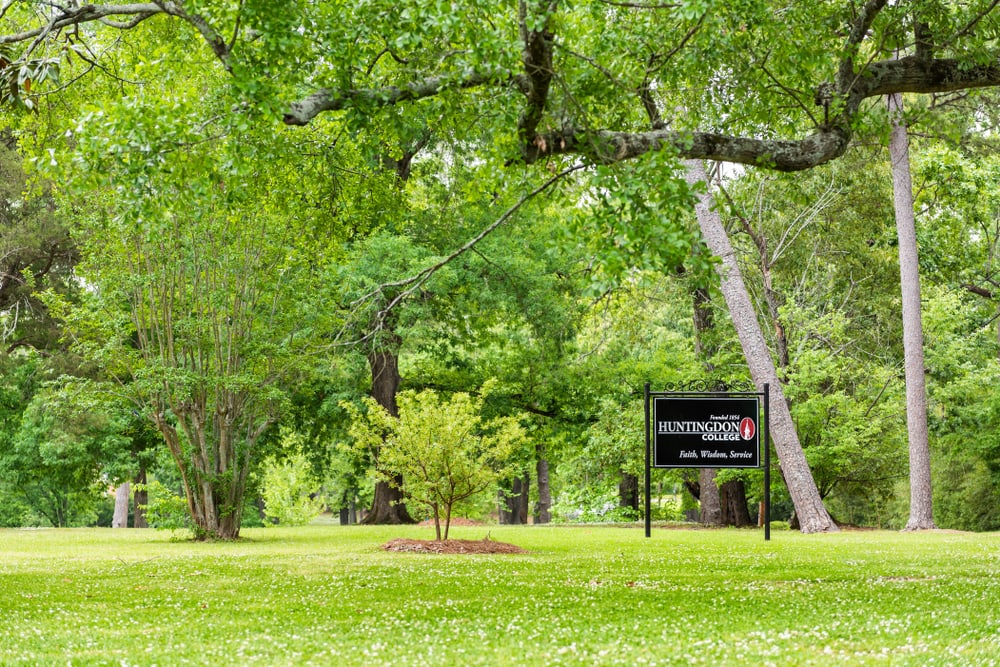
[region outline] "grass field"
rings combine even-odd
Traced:
[[[91,529],[0,531],[0,665],[551,665],[556,664],[707,665],[1000,665],[1000,534],[854,532],[811,536],[776,530],[767,544],[759,531],[655,530],[648,540],[639,528],[535,527],[455,528],[453,538],[511,541],[531,551],[526,555],[440,555],[385,553],[378,546],[394,537],[432,537],[432,528],[310,526],[305,528],[247,530],[239,543],[191,543],[154,531]]]

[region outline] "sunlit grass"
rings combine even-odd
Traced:
[[[432,537],[432,528],[310,526],[305,528],[247,530],[239,543],[191,543],[158,532],[108,529],[0,531],[0,665],[362,665],[569,664],[1000,665],[1000,534],[854,532],[813,536],[778,530],[766,544],[758,531],[656,530],[648,541],[640,528],[455,528],[453,538],[506,540],[531,550],[527,556],[461,556],[385,553],[378,546],[394,537]]]

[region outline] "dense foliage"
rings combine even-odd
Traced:
[[[0,164],[0,367],[0,523],[70,525],[104,522],[109,488],[130,480],[160,492],[149,506],[182,497],[199,536],[230,538],[257,515],[265,472],[304,468],[324,482],[331,508],[381,503],[379,484],[388,485],[377,442],[361,457],[350,455],[349,412],[369,394],[392,416],[405,389],[479,398],[467,421],[519,417],[527,438],[506,464],[495,509],[499,519],[635,518],[641,455],[641,386],[710,376],[730,380],[748,376],[731,322],[756,318],[768,341],[818,491],[837,520],[897,527],[905,515],[905,442],[897,267],[885,141],[884,95],[907,92],[927,334],[927,373],[939,527],[1000,529],[997,367],[1000,358],[996,114],[998,11],[995,2],[730,2],[628,3],[603,0],[502,3],[178,1],[115,5],[57,4],[24,0],[0,8],[0,102],[5,103]],[[704,186],[684,181],[681,157],[754,165],[720,170],[716,198],[756,305],[755,312],[727,314],[690,209]],[[662,517],[677,518],[703,484],[689,471],[659,473],[655,482]],[[717,484],[737,484],[736,504],[756,514],[760,474],[724,473]],[[280,428],[302,443],[294,452],[281,446]],[[776,519],[792,511],[780,488]]]

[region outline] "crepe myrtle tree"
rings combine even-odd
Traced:
[[[887,0],[829,0],[807,3],[686,0],[668,3],[618,2],[613,0],[425,3],[420,0],[370,0],[348,5],[327,2],[271,3],[237,0],[178,0],[96,5],[29,0],[5,4],[0,12],[0,83],[6,100],[24,106],[91,72],[103,77],[115,69],[107,66],[142,38],[177,39],[182,30],[159,30],[171,22],[207,46],[221,87],[225,81],[244,98],[226,112],[298,126],[314,125],[321,118],[338,118],[379,147],[399,128],[401,114],[455,139],[455,147],[507,167],[537,164],[560,173],[568,163],[613,165],[658,152],[685,159],[731,162],[784,171],[806,170],[839,158],[872,118],[885,122],[881,97],[898,93],[942,95],[1000,85],[1000,5],[994,0],[892,3]],[[787,478],[806,533],[832,528],[806,470]],[[165,76],[180,67],[214,67],[167,58],[143,63],[142,78]],[[790,446],[791,457],[801,460],[801,447]],[[114,85],[129,85],[119,73]]]
[[[279,260],[267,234],[244,218],[238,229],[215,211],[195,216],[169,216],[153,231],[130,225],[105,225],[105,244],[86,259],[83,270],[96,289],[81,306],[66,314],[67,326],[77,338],[79,352],[103,366],[118,385],[109,389],[129,396],[139,412],[153,421],[177,466],[197,536],[203,539],[232,539],[239,536],[247,479],[257,463],[260,438],[278,419],[285,401],[284,386],[302,340],[294,338],[301,325],[294,321],[297,309],[289,304],[297,289],[290,271],[276,276],[262,268]]]
[[[234,539],[239,536],[247,484],[259,460],[263,437],[286,409],[290,384],[317,348],[320,326],[314,300],[322,298],[317,267],[324,255],[303,232],[293,209],[276,200],[284,178],[295,178],[282,170],[266,171],[258,164],[234,166],[233,151],[241,151],[251,137],[232,137],[233,142],[213,141],[194,135],[184,137],[185,150],[176,149],[176,135],[167,151],[153,142],[148,154],[163,165],[120,161],[82,138],[71,187],[90,186],[90,195],[78,201],[77,232],[82,240],[79,274],[88,287],[79,304],[53,300],[52,308],[62,318],[77,353],[101,370],[107,391],[131,400],[135,412],[155,424],[177,468],[197,538]],[[135,122],[128,108],[109,122]],[[252,168],[255,180],[245,179],[242,170]],[[150,123],[170,122],[162,118],[147,118]]]
[[[501,417],[486,421],[482,416],[483,399],[459,392],[446,398],[431,390],[418,392],[406,391],[399,394],[399,418],[390,414],[373,399],[366,399],[367,414],[353,410],[351,433],[357,445],[379,448],[379,477],[390,484],[400,484],[405,496],[429,509],[434,520],[436,540],[448,539],[453,511],[458,504],[494,488],[499,480],[510,473],[509,461],[524,441],[525,432],[515,417]]]

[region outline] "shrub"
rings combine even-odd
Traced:
[[[147,523],[153,528],[165,530],[192,530],[193,526],[186,499],[182,496],[172,491],[163,484],[157,480],[153,479],[146,484],[146,490],[148,494],[148,503],[144,506]]]
[[[293,433],[284,433],[282,437],[282,447],[288,452],[280,460],[272,456],[265,460],[263,466],[261,494],[264,502],[264,512],[267,517],[282,525],[291,526],[306,525],[320,515],[325,508],[325,504],[320,494],[321,484],[312,472],[309,462],[301,450],[301,437]]]

